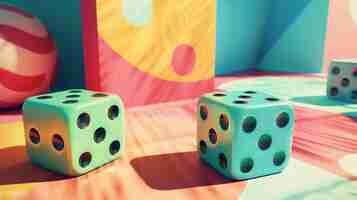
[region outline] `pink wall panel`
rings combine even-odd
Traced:
[[[331,59],[340,58],[357,58],[357,0],[331,0],[330,5],[329,25],[327,34],[325,58],[325,72],[327,71],[328,65]]]

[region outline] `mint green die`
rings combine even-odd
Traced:
[[[211,93],[201,97],[198,106],[197,118],[198,130],[197,128],[198,135],[197,139],[198,149],[201,158],[220,173],[227,177],[232,179],[243,180],[274,174],[281,172],[285,169],[291,156],[293,126],[294,128],[295,118],[293,107],[287,102],[269,95],[252,91],[236,91],[230,92]]]
[[[124,124],[124,107],[120,97],[104,93],[76,89],[32,97],[26,100],[23,107],[24,122],[27,152],[33,163],[46,169],[69,176],[79,176],[104,165],[118,158],[122,154],[125,145]]]
[[[330,68],[328,77],[327,90],[327,94],[329,98],[336,100],[342,101],[348,103],[357,103],[357,59],[353,60],[336,60],[332,61]]]

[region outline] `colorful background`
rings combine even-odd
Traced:
[[[350,41],[356,33],[356,6],[353,0],[331,1],[320,0],[316,1],[309,0],[297,1],[286,7],[284,1],[278,0],[264,1],[263,4],[255,0],[247,4],[244,0],[232,1],[217,1],[217,39],[216,63],[215,72],[219,75],[246,71],[259,64],[258,70],[267,70],[272,69],[286,71],[298,71],[319,72],[322,68],[325,72],[330,60],[337,57],[354,57],[355,53],[354,44]],[[53,87],[56,90],[71,88],[83,88],[85,84],[83,45],[88,38],[83,36],[82,16],[87,14],[81,8],[82,4],[91,5],[90,1],[74,1],[66,0],[54,3],[46,1],[39,3],[22,0],[4,0],[4,2],[12,3],[28,10],[42,19],[55,39],[60,51],[61,59],[58,71],[58,76]],[[145,23],[149,16],[153,14],[148,8],[152,5],[150,0],[145,0],[140,7],[136,6],[136,10],[140,11],[128,19],[138,24]],[[139,84],[146,85],[143,77],[131,81]],[[328,11],[326,41],[323,45],[326,17]],[[277,12],[285,8],[290,10],[288,17],[281,17],[285,12]],[[322,65],[322,47],[325,47],[325,58]],[[286,44],[295,44],[289,46],[289,51],[285,51]],[[158,96],[154,102],[161,101]],[[90,56],[98,56],[98,54],[90,54]],[[140,2],[136,0],[131,5]]]
[[[214,78],[216,88],[220,90],[254,89],[270,93],[287,99],[294,105],[296,113],[296,125],[294,133],[293,157],[286,171],[281,174],[248,181],[234,182],[225,179],[201,162],[198,158],[195,141],[196,133],[196,99],[129,109],[127,116],[127,151],[124,157],[100,169],[78,178],[66,178],[33,166],[26,155],[22,117],[20,111],[0,110],[0,155],[2,159],[0,167],[0,199],[136,199],[140,198],[151,199],[241,199],[246,200],[263,198],[267,200],[314,200],[318,199],[349,200],[356,199],[357,189],[357,106],[328,100],[325,95],[325,75],[306,76],[250,72],[249,75],[239,75]],[[23,0],[6,0],[32,11],[44,21],[59,44],[60,51],[72,59],[61,58],[55,89],[84,87],[84,61],[82,46],[87,37],[82,37],[83,31],[81,16],[81,2],[71,0],[59,1],[35,0],[30,4]],[[329,13],[325,47],[325,61],[320,67],[326,71],[329,61],[333,58],[344,58],[355,57],[356,51],[353,41],[357,32],[357,4],[355,0],[330,0],[329,5]],[[321,5],[321,10],[314,10],[309,13],[318,21],[304,35],[322,34],[321,29],[326,24],[320,23],[321,18],[317,17],[316,12],[326,12],[326,0],[314,0],[307,4],[308,1],[298,1],[306,10],[312,3]],[[217,1],[217,28],[224,25],[222,19],[233,19],[234,5],[240,1]],[[134,16],[129,19],[139,26],[148,22],[145,16],[154,14],[148,10],[142,15]],[[140,87],[145,84],[146,78],[131,80],[130,84]],[[225,70],[237,71],[229,65],[217,65],[216,71]],[[156,97],[159,102],[169,94],[158,92]],[[253,5],[257,1],[252,1],[252,9],[267,9],[263,5]],[[232,50],[227,58],[227,62],[234,63]],[[146,3],[139,9],[146,10],[151,2],[142,0]],[[298,24],[292,23],[291,30],[300,30]],[[294,39],[292,36],[283,34],[287,41]],[[252,39],[258,36],[249,34],[253,30],[245,30]],[[297,64],[288,66],[297,70],[301,65]],[[299,11],[305,9],[297,9],[301,15],[295,13],[295,16],[306,16]],[[222,39],[219,35],[225,33],[217,33],[217,42]],[[311,69],[317,70],[319,66],[314,65]],[[268,38],[268,32],[260,35]],[[295,50],[301,50],[302,46],[296,46]],[[322,62],[320,57],[313,61]],[[257,52],[253,47],[249,52]],[[251,20],[258,24],[263,22]],[[275,45],[284,40],[278,40]],[[296,20],[297,23],[305,20]],[[320,51],[314,53],[321,55]]]

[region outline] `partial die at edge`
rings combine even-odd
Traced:
[[[357,60],[335,60],[331,62],[329,70],[327,88],[327,96],[334,100],[338,100],[343,101],[349,103],[357,103]]]

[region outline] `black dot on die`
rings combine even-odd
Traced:
[[[342,78],[341,85],[344,87],[348,87],[350,84],[350,80],[348,78],[344,78],[343,80]]]
[[[111,121],[112,120],[116,119],[119,115],[119,107],[116,105],[111,106],[108,110],[108,117]]]
[[[255,130],[257,126],[257,122],[256,118],[251,116],[252,117],[249,117],[245,118],[242,125],[243,131],[247,133],[251,133]]]
[[[286,159],[286,155],[285,152],[282,151],[280,152],[275,153],[274,157],[273,162],[275,166],[280,166],[284,164],[282,163],[284,163]]]
[[[267,101],[274,102],[280,101],[280,99],[272,97],[270,98],[266,98]]]
[[[101,93],[98,93],[91,95],[96,98],[101,98],[109,96],[108,94]]]
[[[330,95],[330,96],[335,97],[339,94],[339,89],[336,87],[332,87],[332,89],[331,87],[329,91]]]
[[[95,132],[94,135],[94,139],[95,143],[100,143],[104,141],[106,137],[106,131],[105,129],[101,127],[102,128],[98,128]]]
[[[62,102],[64,104],[74,104],[80,102],[77,100],[67,100]]]
[[[219,164],[221,168],[226,169],[228,168],[228,161],[226,156],[224,156],[226,155],[222,153],[220,154],[219,154],[218,158]]]
[[[117,140],[115,141],[114,141],[111,143],[109,151],[111,155],[115,155],[116,154],[120,151],[121,145],[119,141]]]
[[[202,140],[201,140],[199,144],[199,149],[202,154],[206,154],[207,152],[208,147],[206,142]]]
[[[262,136],[261,136],[258,142],[258,145],[261,150],[264,151],[268,150],[271,147],[272,143],[272,137],[269,135],[264,135]]]
[[[84,129],[89,126],[90,122],[90,115],[87,113],[82,113],[82,115],[81,113],[77,119],[77,124],[78,128],[83,129]]]
[[[287,126],[288,125],[290,121],[290,117],[288,113],[284,112],[282,113],[280,113],[276,119],[276,123],[279,128],[283,128]]]
[[[29,132],[29,136],[30,140],[33,144],[39,144],[41,139],[39,131],[34,128],[31,128]]]
[[[242,160],[241,163],[240,168],[241,172],[246,173],[248,173],[253,169],[254,165],[254,160],[251,158],[246,158]]]
[[[82,154],[81,155],[79,159],[79,165],[83,168],[84,168],[90,165],[90,164],[92,160],[92,156],[90,152],[86,152]]]
[[[213,96],[218,97],[223,97],[228,96],[226,94],[222,93],[217,93],[213,94]]]
[[[62,137],[59,135],[57,134],[53,136],[52,140],[52,144],[54,148],[58,151],[62,151],[63,150],[65,146],[64,141]]]
[[[247,95],[241,95],[237,98],[244,99],[248,99],[253,98],[251,96]]]
[[[248,94],[256,94],[258,92],[252,91],[246,91],[243,93]]]
[[[211,128],[209,131],[209,139],[212,144],[216,144],[218,139],[217,133],[216,133],[215,129]]]
[[[237,104],[248,104],[248,102],[247,101],[237,100],[232,103]]]
[[[47,95],[43,96],[36,97],[38,98],[36,99],[44,100],[51,99],[54,97]]]
[[[221,114],[219,120],[220,127],[225,131],[229,129],[229,124],[230,124],[228,116],[225,114]]]
[[[77,94],[72,94],[74,95],[69,95],[65,97],[67,98],[79,98],[81,96]]]
[[[202,105],[201,104],[200,109],[199,113],[200,111],[200,116],[202,120],[206,120],[208,117],[208,107],[206,105]]]
[[[339,75],[341,71],[339,67],[338,66],[334,66],[331,71],[333,75]]]

